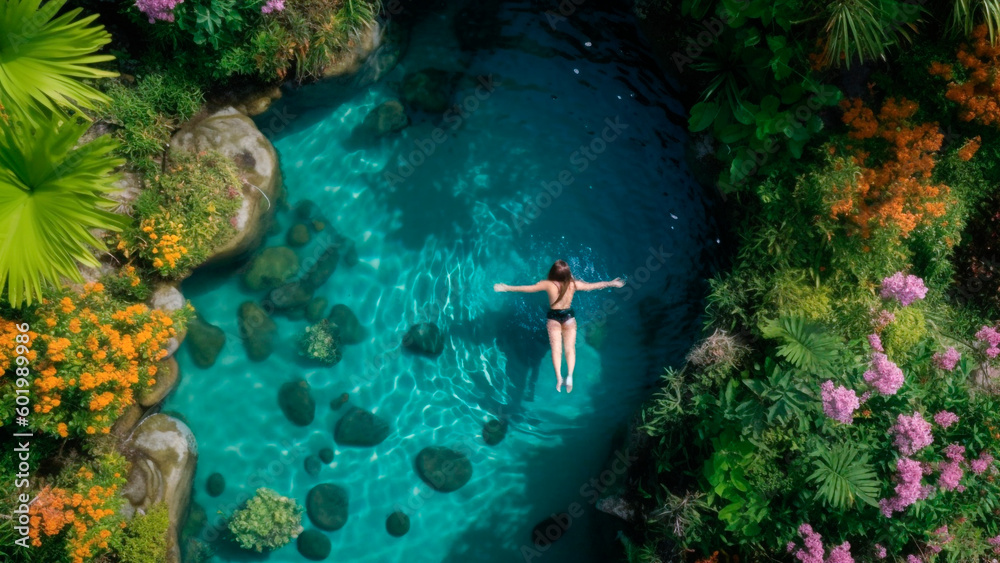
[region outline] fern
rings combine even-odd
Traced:
[[[838,357],[841,345],[840,340],[826,332],[821,326],[798,317],[783,317],[767,322],[761,329],[765,338],[782,340],[783,344],[778,348],[777,353],[799,369],[816,372],[828,372]]]
[[[853,508],[858,500],[872,506],[879,506],[876,499],[880,491],[879,482],[873,467],[868,461],[868,454],[859,453],[853,446],[842,444],[832,448],[824,448],[816,454],[815,466],[816,470],[806,479],[818,486],[815,497],[835,509]]]

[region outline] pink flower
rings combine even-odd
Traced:
[[[946,371],[952,371],[955,367],[962,356],[954,347],[950,347],[944,352],[936,352],[932,358],[936,366]]]
[[[261,12],[265,14],[284,10],[284,0],[268,0],[261,8]]]
[[[154,23],[158,20],[173,22],[174,18],[173,10],[178,4],[183,3],[183,0],[136,0],[136,7],[149,18],[149,23]]]
[[[987,543],[993,547],[993,553],[1000,554],[1000,535],[987,539]]]
[[[879,333],[873,333],[868,335],[868,341],[871,348],[877,352],[885,352]]]
[[[952,412],[943,410],[934,415],[933,420],[940,426],[946,429],[959,421],[959,417]]]
[[[805,523],[799,527],[799,534],[803,537],[804,548],[799,550],[794,554],[795,558],[804,563],[823,563],[824,549],[821,536],[817,533],[815,533],[809,524]]]
[[[876,543],[874,546],[875,554],[878,559],[885,559],[887,556],[887,551],[885,547],[880,544]]]
[[[944,452],[945,456],[950,460],[959,463],[964,461],[965,459],[964,455],[966,450],[965,446],[960,445],[956,443],[953,443],[945,447]]]
[[[885,328],[889,324],[895,320],[895,314],[887,310],[882,309],[879,314],[873,321],[874,326],[877,331],[880,331]]]
[[[825,563],[855,563],[850,551],[850,542],[845,542],[831,549]]]
[[[961,480],[964,473],[959,463],[954,461],[941,463],[938,485],[943,491],[950,491],[959,489]]]
[[[893,395],[902,387],[904,380],[904,376],[902,370],[883,353],[876,352],[872,354],[871,364],[871,368],[863,374],[865,381],[872,385],[876,390],[885,395]]]
[[[970,470],[976,475],[980,475],[989,469],[994,460],[993,456],[985,452],[981,452],[978,458],[969,462]]]
[[[1000,355],[1000,332],[998,332],[996,328],[984,326],[974,335],[976,339],[981,341],[988,345],[987,349],[985,351],[986,355],[991,359],[996,358],[999,353]]]
[[[836,388],[831,380],[828,380],[821,385],[821,395],[824,413],[829,417],[844,424],[852,424],[854,413],[859,407],[860,403],[855,391],[849,390],[843,386],[837,386]]]
[[[896,298],[904,307],[919,299],[923,299],[926,295],[927,289],[922,279],[913,275],[905,275],[901,272],[898,272],[893,275],[884,279],[882,283],[881,296],[884,298]]]
[[[912,554],[907,556],[907,563],[923,563],[921,559],[920,558]]]
[[[922,416],[919,412],[914,412],[913,416],[898,415],[896,424],[890,430],[895,433],[895,445],[904,456],[910,456],[932,443],[933,439],[931,431],[931,426]]]
[[[897,459],[897,483],[894,490],[896,494],[893,498],[880,499],[879,504],[884,517],[891,518],[894,512],[902,512],[917,501],[927,497],[933,488],[923,486],[921,482],[924,472],[920,463],[905,457]]]

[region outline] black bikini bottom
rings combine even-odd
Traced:
[[[547,319],[556,321],[563,325],[570,320],[575,318],[573,308],[568,308],[566,309],[549,309],[547,313]]]

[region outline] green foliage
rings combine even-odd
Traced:
[[[143,167],[148,171],[155,170],[158,163],[153,163],[148,159],[162,153],[174,129],[182,122],[192,117],[200,108],[203,94],[197,84],[174,73],[168,74],[150,74],[137,79],[133,86],[120,81],[112,84],[107,91],[112,101],[104,117],[118,128],[114,135],[122,142],[118,152],[130,160],[134,166]]]
[[[753,393],[753,397],[738,404],[733,411],[736,416],[740,417],[744,429],[758,435],[762,433],[767,425],[794,425],[801,431],[807,431],[811,417],[807,413],[811,405],[815,400],[814,394],[805,381],[795,371],[784,368],[768,356],[762,364],[755,364],[752,369],[741,373],[743,385]],[[738,386],[737,381],[730,381],[731,388]]]
[[[826,37],[824,55],[824,61],[827,65],[838,66],[843,63],[848,69],[853,62],[865,62],[880,59],[885,60],[887,49],[909,39],[905,25],[914,23],[919,13],[918,5],[890,0],[835,0],[827,5],[828,19],[824,30]]]
[[[280,496],[277,492],[266,488],[258,488],[254,497],[232,515],[228,522],[228,528],[241,548],[258,552],[271,551],[288,544],[302,532],[302,508],[292,499]]]
[[[803,270],[788,269],[780,272],[772,278],[772,286],[767,295],[766,299],[771,305],[772,310],[777,314],[784,317],[798,317],[812,321],[822,321],[827,319],[832,315],[831,290],[828,286],[819,285],[818,280],[813,284],[808,281],[809,273]]]
[[[955,32],[961,33],[967,36],[971,35],[973,29],[979,22],[986,25],[991,43],[996,44],[1000,27],[1000,3],[996,0],[954,0],[954,4],[950,22],[951,29]]]
[[[858,501],[877,508],[881,487],[874,468],[869,462],[868,454],[861,453],[853,446],[846,444],[838,444],[832,447],[822,446],[813,454],[815,470],[806,480],[817,487],[815,497],[834,509],[843,510],[854,507]]]
[[[307,327],[300,342],[300,354],[304,357],[328,365],[333,365],[339,362],[342,356],[342,351],[338,327],[325,319]]]
[[[841,346],[840,341],[834,336],[828,333],[819,325],[798,317],[782,317],[771,321],[762,327],[762,333],[765,338],[781,340],[783,344],[777,350],[778,355],[785,358],[797,368],[815,372],[829,372],[838,356]]]
[[[168,506],[162,502],[155,505],[145,514],[138,514],[130,521],[122,534],[114,536],[113,549],[118,555],[122,563],[161,563],[167,559],[167,533],[169,525]]]
[[[90,229],[120,230],[128,224],[128,218],[111,212],[116,204],[106,197],[113,189],[117,177],[112,173],[121,162],[110,155],[116,145],[107,135],[77,147],[78,142],[88,127],[87,123],[63,116],[47,120],[45,129],[36,130],[25,126],[3,127],[0,133],[0,266],[0,292],[6,284],[7,299],[16,307],[41,298],[44,284],[58,284],[62,278],[78,281],[82,280],[77,264],[99,265],[91,251],[105,247],[92,233]]]
[[[83,9],[78,8],[59,14],[67,0],[49,0],[43,7],[40,0],[0,0],[0,77],[0,105],[34,123],[42,123],[43,115],[37,111],[55,112],[60,108],[78,110],[84,108],[93,109],[108,101],[107,97],[80,80],[116,76],[113,72],[102,70],[93,65],[113,60],[113,56],[94,54],[110,41],[110,36],[102,26],[91,25],[97,18],[96,14],[77,20]]]
[[[902,359],[911,355],[915,348],[926,335],[926,320],[923,312],[916,304],[907,307],[899,308],[894,311],[895,320],[887,326],[881,334],[882,342],[887,354],[890,358]]]
[[[717,518],[724,523],[727,531],[736,532],[742,543],[763,534],[760,524],[768,515],[770,511],[767,500],[751,487],[746,478],[746,470],[753,464],[755,449],[752,443],[736,438],[734,434],[727,431],[717,438],[712,439],[714,454],[705,462],[703,473],[708,485],[707,503],[718,508]]]

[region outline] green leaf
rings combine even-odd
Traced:
[[[729,144],[742,140],[749,136],[752,130],[751,128],[743,124],[737,123],[730,123],[721,129],[716,135],[717,139],[722,143]]]
[[[816,469],[806,480],[818,486],[815,497],[834,509],[843,510],[855,507],[858,500],[873,507],[878,507],[877,499],[880,492],[880,484],[874,469],[868,461],[868,454],[861,454],[852,445],[840,444],[831,449],[824,448],[819,453],[814,463]]]
[[[762,328],[764,338],[781,340],[783,344],[778,348],[778,355],[785,358],[796,367],[808,371],[829,371],[833,362],[837,359],[841,348],[840,340],[824,331],[820,326],[798,317],[782,317],[766,323]]]
[[[738,516],[740,511],[746,503],[741,499],[730,503],[718,511],[718,518],[725,522],[731,522]]]
[[[689,119],[689,130],[692,132],[697,132],[708,128],[713,122],[719,111],[719,105],[714,102],[699,102],[692,107],[691,111],[691,115]]]

